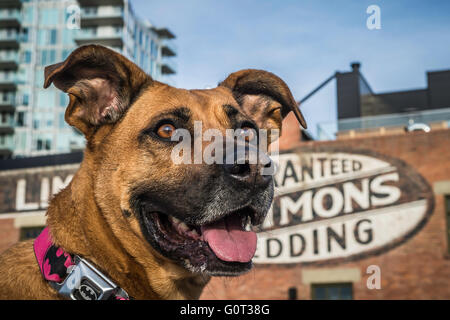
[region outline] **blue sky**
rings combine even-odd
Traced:
[[[353,60],[361,62],[361,70],[375,92],[383,92],[426,87],[426,71],[450,69],[450,1],[431,0],[427,1],[401,0],[380,1],[374,0],[305,1],[301,0],[231,0],[227,1],[209,0],[131,0],[133,7],[140,17],[148,19],[157,26],[167,26],[176,34],[178,74],[174,78],[177,87],[190,88],[202,88],[214,86],[232,72],[245,68],[264,69],[275,73],[288,83],[296,99],[301,99],[335,71],[348,71]],[[314,135],[317,123],[332,121],[336,116],[336,99],[335,86],[333,83],[308,101],[301,108]],[[366,27],[367,7],[374,4],[381,8],[381,30],[370,30]]]

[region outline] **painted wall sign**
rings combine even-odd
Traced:
[[[274,202],[261,230],[258,234],[258,245],[254,262],[261,264],[305,264],[337,262],[347,260],[352,260],[384,252],[402,243],[415,234],[426,222],[434,207],[433,194],[430,187],[423,177],[403,161],[372,152],[321,147],[321,149],[298,149],[288,153],[280,154],[277,160],[279,167],[275,178],[276,190]]]
[[[276,193],[272,207],[258,235],[258,245],[254,262],[258,264],[302,264],[325,263],[351,260],[384,252],[402,243],[411,237],[423,227],[434,208],[434,198],[430,187],[423,177],[403,161],[373,152],[329,147],[314,148],[314,149],[302,148],[281,154],[275,160],[278,164],[279,168],[275,176]],[[80,165],[71,164],[36,168],[0,171],[0,216],[4,214],[37,211],[45,212],[50,197],[68,184]]]
[[[0,218],[2,214],[18,213],[34,211],[45,211],[48,207],[48,202],[52,195],[53,195],[68,185],[80,164],[69,164],[71,165],[48,166],[44,167],[10,170],[0,171]]]

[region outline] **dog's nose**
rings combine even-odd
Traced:
[[[251,146],[246,146],[245,152],[232,153],[232,157],[228,154],[223,165],[224,170],[227,175],[237,181],[248,184],[265,187],[272,179],[272,170],[273,164],[271,159],[265,154],[260,152]]]

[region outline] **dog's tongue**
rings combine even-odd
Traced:
[[[244,230],[241,225],[241,218],[237,215],[231,214],[223,219],[201,227],[202,234],[204,239],[219,259],[230,262],[249,262],[253,257],[256,250],[257,238],[256,233]]]

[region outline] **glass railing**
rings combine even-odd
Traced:
[[[91,10],[82,10],[81,13],[81,18],[92,18],[113,17],[119,17],[123,15],[123,11],[121,7],[113,7],[108,10],[99,10],[95,11]]]
[[[0,51],[0,62],[5,61],[13,61],[17,63],[19,62],[19,54],[16,52],[4,52]]]
[[[317,135],[317,140],[335,140],[337,132],[340,132],[354,130],[362,130],[386,127],[406,127],[413,124],[418,123],[428,124],[440,122],[447,122],[450,128],[450,108],[443,108],[441,109],[437,109],[422,111],[375,116],[371,116],[365,117],[344,119],[334,122],[319,123],[317,127],[318,128]]]
[[[16,82],[17,78],[17,77],[16,73],[8,72],[9,73],[4,73],[0,72],[0,82]]]
[[[16,10],[11,11],[9,10],[0,10],[0,20],[9,19],[20,19],[20,11]]]
[[[4,120],[3,118],[1,122],[0,120],[0,128],[5,128],[5,127],[9,128],[10,127],[14,127],[14,118],[11,116],[7,116],[6,121],[2,121]]]
[[[97,30],[98,29],[91,29],[85,28],[87,29],[80,29],[77,33],[75,38],[78,39],[86,39],[107,38],[112,38],[121,37],[122,35],[122,29],[120,28],[113,28]]]
[[[0,31],[0,41],[5,40],[14,40],[18,41],[19,39],[19,34],[15,32],[10,32]]]
[[[4,96],[0,97],[0,105],[15,105],[16,103],[16,99],[14,95],[6,95],[8,96]]]
[[[178,50],[176,43],[172,40],[167,39],[163,39],[161,42],[161,47],[166,47],[175,54],[177,54]]]
[[[13,135],[7,135],[2,139],[0,139],[0,149],[7,149],[12,151],[13,149],[14,151],[14,142]]]

